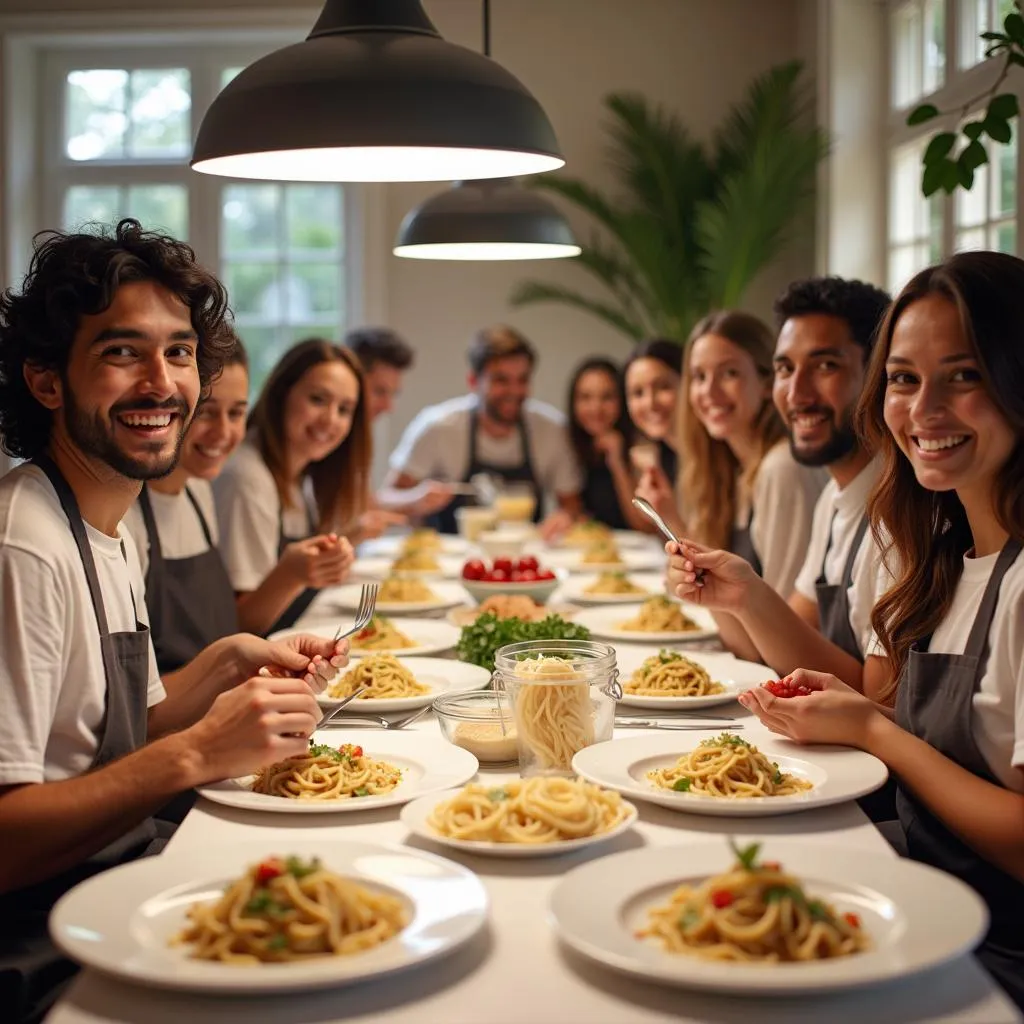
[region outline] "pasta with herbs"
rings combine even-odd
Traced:
[[[707,960],[764,963],[801,963],[852,955],[870,949],[872,944],[856,913],[839,913],[826,901],[809,897],[800,882],[775,862],[756,863],[760,844],[753,844],[741,850],[733,846],[738,858],[730,870],[710,878],[697,887],[681,886],[673,892],[668,902],[649,911],[648,925],[636,934],[639,939],[654,939],[668,952],[696,956]]]
[[[330,801],[383,795],[393,791],[401,781],[401,770],[391,764],[368,757],[361,746],[346,744],[336,748],[320,744],[312,744],[307,754],[293,757],[260,769],[251,787],[253,792],[299,800]]]
[[[426,572],[433,573],[440,572],[441,567],[430,549],[414,549],[403,554],[394,560],[391,566],[391,573],[404,572]]]
[[[595,595],[640,595],[650,593],[645,589],[632,582],[623,572],[607,572],[600,574],[594,582],[583,589],[583,593]]]
[[[439,600],[437,596],[428,586],[418,579],[389,576],[380,585],[378,595],[378,602],[395,604],[408,603],[418,603],[435,602]]]
[[[488,597],[477,609],[480,615],[490,612],[499,618],[517,618],[523,621],[539,621],[545,618],[549,613],[531,598],[524,595],[512,595],[500,594]]]
[[[647,658],[634,672],[623,688],[625,693],[642,696],[661,697],[702,697],[725,692],[725,687],[720,683],[712,680],[708,672],[699,664],[674,651],[662,650],[656,655]]]
[[[361,687],[367,688],[355,700],[374,699],[397,699],[425,695],[431,692],[429,687],[417,681],[410,670],[395,656],[388,654],[375,654],[367,657],[357,662],[334,683],[328,687],[327,694],[333,698],[345,698]]]
[[[401,550],[401,554],[408,554],[417,551],[438,552],[442,547],[442,540],[440,535],[436,530],[429,528],[415,529],[406,537]]]
[[[537,768],[568,771],[575,753],[594,742],[594,724],[589,688],[582,673],[576,671],[570,661],[557,657],[527,658],[517,664],[514,675],[527,682],[518,684],[518,693],[514,702],[514,716],[521,747],[529,750]]]
[[[586,520],[574,524],[566,533],[563,538],[563,544],[570,547],[588,547],[598,542],[606,541],[611,542],[613,535],[611,529],[606,525],[596,520]]]
[[[271,858],[249,868],[244,876],[231,883],[215,902],[197,902],[187,910],[188,924],[170,943],[191,946],[190,958],[244,966],[356,954],[377,947],[395,936],[409,924],[407,907],[395,896],[365,886],[328,870],[317,858],[308,861],[295,857]]]
[[[610,539],[601,540],[585,548],[580,558],[581,564],[605,565],[620,565],[624,563],[614,541]]]
[[[629,816],[630,809],[617,792],[607,791],[585,781],[551,777],[535,777],[498,786],[470,783],[454,797],[436,806],[427,820],[428,826],[439,835],[458,840],[537,845],[585,838],[609,832]]]
[[[649,599],[642,604],[636,616],[619,624],[618,628],[625,631],[658,633],[695,631],[701,627],[684,613],[680,605],[663,596],[657,596]]]
[[[788,796],[812,789],[811,783],[792,774],[783,772],[776,763],[770,761],[755,747],[735,734],[723,733],[717,737],[704,741],[694,750],[680,756],[675,765],[647,772],[647,777],[656,787],[724,799],[743,799]]]
[[[402,650],[417,647],[417,643],[402,632],[387,618],[374,616],[366,627],[353,637],[351,643],[351,650],[378,651]]]

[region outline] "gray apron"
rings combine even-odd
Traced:
[[[148,489],[144,484],[138,500],[149,541],[149,559],[145,582],[151,632],[160,674],[181,668],[212,642],[239,631],[236,599],[225,566],[212,540],[210,529],[194,496],[186,486],[185,493],[197,517],[207,544],[207,550],[189,557],[170,559],[164,558]]]
[[[963,654],[929,654],[930,636],[912,649],[897,694],[896,723],[968,771],[996,786],[1002,785],[989,768],[972,734],[973,698],[980,685],[988,654],[988,638],[1003,578],[1020,553],[1021,543],[1012,539],[1002,549],[985,590]],[[1024,1008],[1024,884],[980,856],[922,804],[909,789],[898,786],[896,805],[909,856],[958,877],[973,887],[986,902],[991,918],[990,928],[976,956],[1019,1007]]]
[[[751,526],[753,518],[753,507],[751,507],[745,526],[733,526],[731,533],[728,550],[748,561],[758,576],[763,576],[763,567],[759,555],[754,546],[751,531]]]
[[[477,438],[479,417],[477,408],[472,408],[469,414],[469,455],[468,468],[461,482],[468,483],[477,474],[484,473],[501,479],[503,483],[525,483],[531,486],[535,498],[534,523],[540,522],[542,515],[542,492],[533,467],[530,442],[524,418],[520,418],[518,426],[523,461],[517,466],[497,466],[481,460],[478,455]],[[466,498],[456,497],[443,510],[427,518],[427,523],[440,532],[453,534],[458,532],[455,514],[456,509],[466,504]]]
[[[0,896],[0,1002],[4,1020],[19,1024],[41,1020],[77,967],[58,952],[47,935],[48,912],[59,897],[84,879],[120,864],[161,850],[170,831],[160,830],[153,819],[146,819],[83,863],[55,877]],[[146,741],[149,670],[149,629],[136,620],[136,630],[110,634],[92,551],[75,496],[59,470],[46,455],[33,461],[47,475],[59,498],[80,555],[96,617],[106,684],[105,708],[91,769],[99,768],[141,747]]]
[[[287,607],[267,631],[265,635],[269,635],[277,631],[287,629],[293,626],[309,607],[319,592],[318,588],[306,587]],[[279,513],[279,534],[277,554],[281,558],[288,544],[307,539],[315,534],[310,534],[305,537],[292,537],[285,534],[284,521],[284,511],[282,507]],[[309,523],[314,524],[318,522],[319,516],[309,504],[304,492],[303,499],[307,504],[307,517]]]

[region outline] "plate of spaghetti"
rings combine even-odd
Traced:
[[[565,599],[590,604],[631,604],[664,591],[664,578],[655,572],[632,573],[621,570],[613,570],[594,574],[572,575],[563,586],[562,595]]]
[[[423,550],[416,550],[399,554],[393,559],[383,557],[360,557],[353,563],[352,573],[360,578],[367,577],[381,579],[392,577],[403,579],[418,579],[427,580],[447,578],[454,579],[460,575],[463,560],[455,556],[446,556],[433,551]]]
[[[572,573],[599,574],[603,572],[629,572],[656,571],[664,568],[668,558],[658,549],[620,546],[614,539],[584,549],[568,548],[554,548],[545,552],[544,561],[551,569],[563,568]]]
[[[377,730],[345,730],[343,734],[325,730],[312,739],[307,754],[264,766],[252,774],[199,788],[201,795],[215,802],[234,807],[286,814],[317,814],[371,810],[379,807],[397,806],[426,794],[463,784],[477,772],[479,762],[471,753],[428,734],[408,734],[399,738]]]
[[[848,747],[800,746],[752,727],[744,736],[710,730],[671,735],[656,735],[622,739],[596,744],[579,751],[572,760],[573,770],[584,779],[634,798],[688,813],[716,816],[764,816],[799,812],[856,799],[884,785],[888,772],[883,762],[869,754]]]
[[[349,710],[356,715],[362,711],[377,713],[413,710],[431,704],[436,697],[454,690],[476,690],[485,688],[490,681],[490,674],[481,667],[457,661],[424,657],[399,657],[389,654],[371,654],[364,657],[353,657],[349,664],[317,699],[325,709],[329,709],[361,686],[367,689],[349,705]]]
[[[361,557],[380,557],[392,560],[411,551],[426,550],[436,555],[453,556],[464,556],[470,548],[469,541],[457,536],[440,534],[436,531],[425,529],[402,534],[390,534],[364,542],[359,547],[358,552]]]
[[[639,604],[619,604],[613,607],[586,609],[576,618],[590,629],[594,635],[608,639],[653,643],[668,643],[708,639],[718,635],[718,629],[712,614],[700,606],[678,602],[663,595],[656,595]]]
[[[679,710],[714,706],[729,702],[750,688],[773,678],[773,672],[765,666],[738,660],[727,654],[690,651],[682,652],[670,648],[622,647],[617,650],[623,693],[620,703],[650,710]]]
[[[245,841],[134,861],[89,879],[66,894],[52,911],[51,930],[56,943],[70,956],[89,967],[134,983],[166,989],[242,995],[339,987],[408,969],[451,952],[475,936],[487,919],[488,900],[482,883],[467,869],[429,853],[351,840],[251,837]]]
[[[959,879],[912,860],[896,858],[885,852],[771,837],[759,842],[707,839],[672,847],[649,847],[596,859],[569,872],[553,893],[550,912],[559,937],[583,956],[624,973],[682,988],[748,995],[801,995],[853,988],[907,977],[948,962],[972,949],[986,932],[988,914],[981,898]]]
[[[388,577],[381,582],[376,605],[376,612],[381,615],[392,615],[411,614],[444,610],[465,603],[466,595],[461,585],[447,580],[424,580],[411,577]],[[318,601],[320,613],[326,607],[348,611],[358,608],[361,592],[361,584],[355,583],[325,589]]]
[[[440,653],[452,649],[458,642],[460,631],[448,622],[425,619],[403,618],[378,615],[360,632],[350,638],[350,649],[353,655],[362,656],[375,653],[386,653],[401,657],[418,656]],[[274,633],[269,639],[274,640],[284,639],[299,634],[311,634],[329,639],[335,635],[338,625],[336,618]]]
[[[609,840],[631,827],[638,816],[635,806],[623,800],[619,794],[577,779],[541,776],[499,784],[471,783],[462,788],[424,797],[404,806],[399,818],[414,834],[439,844],[469,853],[516,858],[558,855]]]

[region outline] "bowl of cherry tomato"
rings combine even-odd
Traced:
[[[515,594],[529,597],[538,603],[544,603],[568,574],[563,570],[554,570],[543,567],[534,556],[524,556],[517,559],[498,557],[489,563],[480,559],[470,559],[464,564],[461,574],[461,583],[478,604],[497,594]]]

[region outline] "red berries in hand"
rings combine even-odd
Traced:
[[[791,677],[786,677],[785,679],[763,683],[764,688],[777,697],[782,698],[787,698],[811,695],[812,690],[802,684],[793,684]]]

